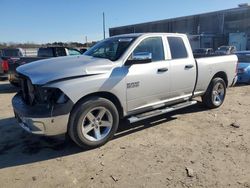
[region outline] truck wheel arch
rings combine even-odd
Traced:
[[[72,113],[77,106],[84,101],[94,97],[101,97],[106,99],[110,101],[115,105],[117,109],[119,114],[119,118],[122,119],[124,117],[123,108],[120,101],[117,96],[109,92],[97,92],[89,94],[85,96],[84,96],[76,102],[71,110],[68,122],[67,129],[68,131],[70,126],[74,121],[75,116],[74,118]]]
[[[101,97],[106,99],[112,102],[116,107],[118,111],[120,119],[124,117],[123,108],[120,101],[117,96],[109,92],[96,92],[94,93],[89,94],[85,96],[84,96],[77,101],[74,105],[71,111],[72,112],[76,106],[80,103],[85,100],[88,100],[88,98],[97,97]]]
[[[211,81],[215,78],[219,78],[223,79],[226,85],[227,88],[228,86],[228,78],[226,73],[222,71],[221,71],[217,73],[216,73],[211,80]]]

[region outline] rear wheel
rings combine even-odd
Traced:
[[[85,148],[93,148],[98,147],[104,144],[110,140],[113,136],[118,128],[119,118],[118,112],[114,104],[110,101],[104,98],[97,97],[93,97],[78,104],[71,114],[71,122],[73,122],[69,127],[69,134],[73,141],[75,141],[80,147]]]
[[[207,107],[212,108],[216,108],[220,107],[223,103],[226,95],[226,85],[224,80],[220,78],[214,78],[211,82],[204,96],[202,96],[202,101]]]

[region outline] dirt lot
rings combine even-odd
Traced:
[[[218,187],[250,187],[250,86],[242,86],[229,89],[225,103],[221,108],[214,110],[207,110],[201,104],[170,114],[157,117],[135,124],[130,125],[125,121],[120,124],[121,129],[114,139],[104,146],[95,150],[83,151],[70,142],[65,142],[59,138],[48,138],[33,136],[23,131],[18,125],[13,117],[11,99],[17,90],[5,82],[0,82],[0,187],[119,187]],[[239,128],[231,126],[235,121]],[[188,177],[187,167],[190,173]]]

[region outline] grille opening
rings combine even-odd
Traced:
[[[20,79],[21,87],[21,91],[22,97],[25,103],[29,105],[32,105],[34,101],[34,87],[29,79],[24,76],[20,75],[18,75],[19,79]]]

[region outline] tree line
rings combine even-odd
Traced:
[[[5,43],[6,42],[0,43],[0,48],[36,48],[50,46],[59,46],[75,48],[79,48],[90,47],[97,43],[98,42],[93,41],[93,42],[86,43],[72,42],[66,42],[68,43],[62,42],[57,42],[41,44],[35,43],[15,43],[13,42]]]

